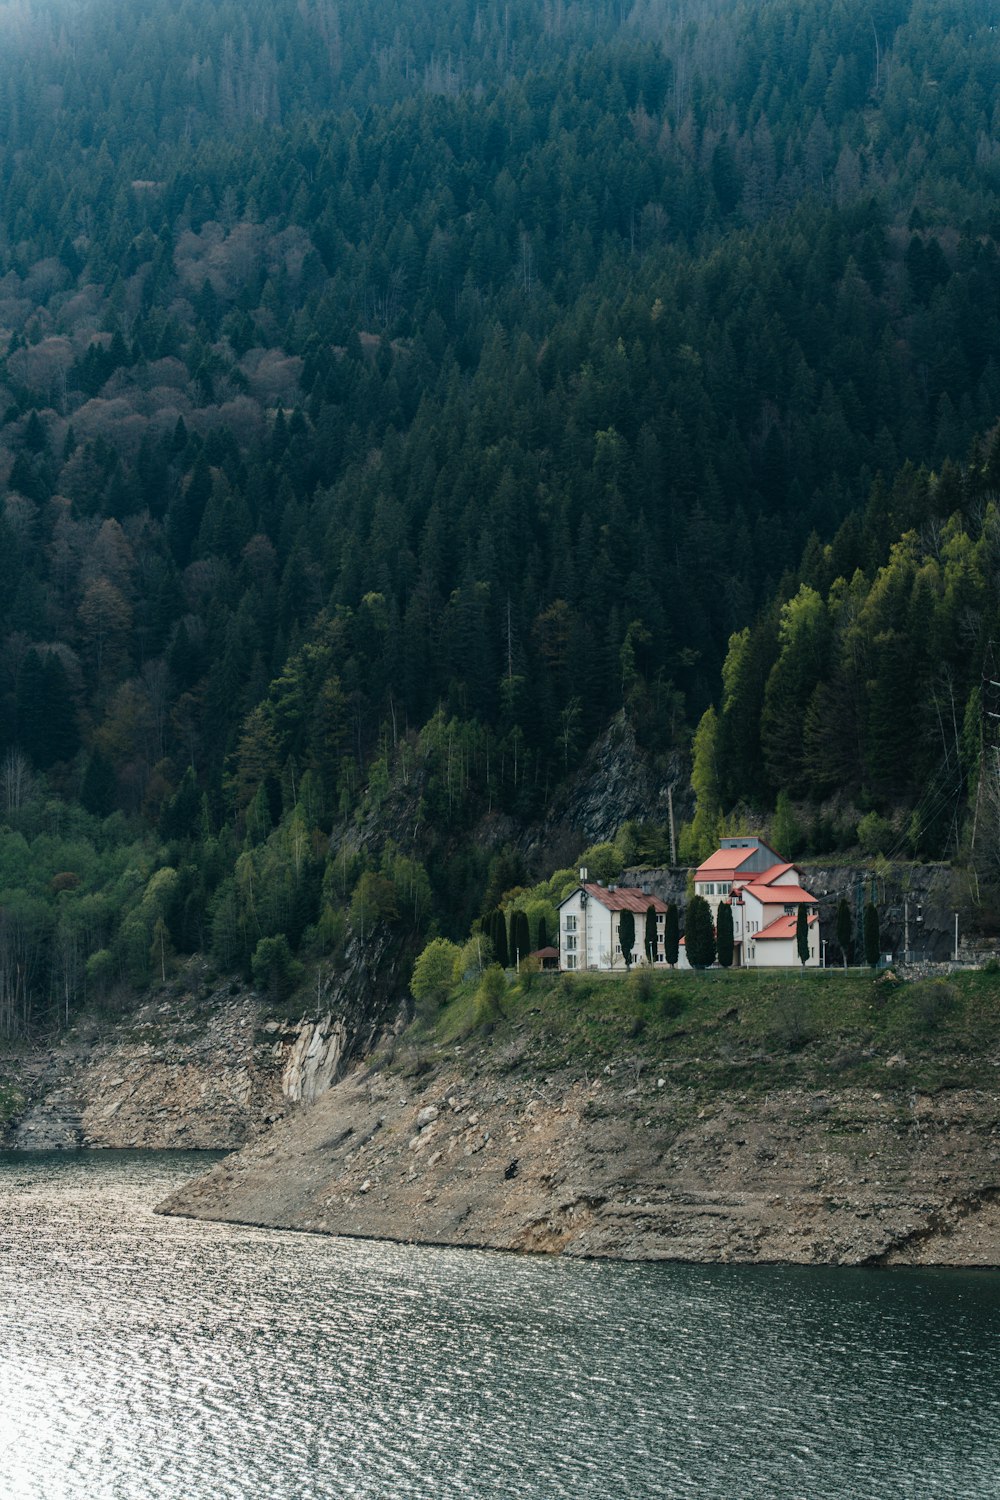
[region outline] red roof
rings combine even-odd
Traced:
[[[796,935],[797,915],[785,914],[773,921],[756,934],[751,935],[751,941],[757,941],[768,939],[793,939]],[[819,919],[814,913],[807,917],[807,925],[811,926]]]
[[[737,848],[720,848],[699,866],[695,873],[695,881],[703,878],[724,876],[728,872],[735,872],[752,855],[759,851],[753,847],[741,847]]]
[[[755,881],[740,887],[740,892],[748,892],[763,905],[790,904],[815,904],[816,898],[799,885],[776,885],[760,884]]]
[[[645,913],[651,904],[657,913],[665,913],[668,908],[662,900],[637,888],[620,886],[614,888],[602,886],[595,883],[587,883],[582,888],[594,899],[611,911],[621,911],[628,910],[634,913]]]
[[[545,946],[531,953],[529,957],[541,959],[550,958],[559,958],[559,950],[551,946]]]

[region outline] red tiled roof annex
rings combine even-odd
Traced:
[[[777,918],[760,931],[754,934],[754,941],[774,939],[787,940],[796,936],[797,915],[786,914]],[[810,927],[819,920],[816,914],[810,914],[807,918],[807,922]]]
[[[612,888],[599,885],[595,883],[585,883],[582,888],[592,898],[611,911],[628,911],[644,914],[651,905],[658,914],[666,913],[668,907],[661,899],[638,888],[619,886]]]

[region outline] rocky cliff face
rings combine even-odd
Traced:
[[[727,1091],[700,1105],[689,1091],[615,1067],[589,1082],[560,1076],[513,1081],[500,1070],[478,1066],[462,1071],[448,1066],[417,1084],[360,1067],[318,1100],[169,1200],[165,1212],[337,1234],[583,1256],[718,1262],[1000,1264],[1000,1093],[958,1089],[934,1097],[858,1088],[819,1094],[791,1089],[758,1098]]]
[[[275,1020],[260,996],[247,992],[232,997],[226,989],[198,996],[190,990],[148,1004],[118,1025],[92,1036],[71,1032],[57,1048],[0,1064],[0,1082],[17,1089],[23,1104],[0,1137],[0,1144],[19,1149],[102,1147],[233,1150],[272,1125],[290,1106],[312,1102],[332,1085],[353,1039],[344,1015],[328,1011],[321,1019]],[[323,997],[331,1004],[338,998],[332,985]]]

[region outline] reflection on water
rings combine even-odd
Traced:
[[[612,1265],[352,1242],[155,1218],[149,1206],[205,1164],[205,1157],[104,1152],[74,1156],[0,1155],[0,1498],[6,1500],[311,1500],[312,1496],[399,1500],[697,1497],[701,1500],[878,1500],[1000,1497],[1000,1275]]]

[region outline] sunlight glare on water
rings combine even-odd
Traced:
[[[640,1500],[690,1496],[700,1500],[897,1500],[1000,1500],[1000,1275],[935,1272],[878,1273],[803,1269],[619,1265],[368,1243],[156,1218],[151,1205],[207,1163],[204,1156],[127,1153],[0,1156],[0,1498],[6,1500],[288,1500],[354,1496],[372,1500]]]

